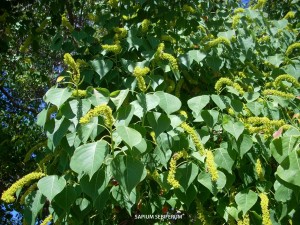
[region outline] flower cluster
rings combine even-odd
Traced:
[[[184,82],[184,79],[182,78],[180,79],[179,80],[177,84],[176,83],[175,92],[175,96],[179,98],[181,93],[181,89]]]
[[[243,220],[238,220],[238,221],[237,225],[250,225],[250,221],[249,214],[246,214],[243,218]]]
[[[160,43],[158,46],[155,56],[156,61],[158,59],[166,60],[170,62],[169,63],[171,67],[174,71],[178,71],[178,66],[177,61],[175,57],[168,53],[165,53],[164,50],[165,46],[164,43]]]
[[[107,4],[108,3],[112,8],[117,8],[118,6],[118,0],[108,0]]]
[[[263,181],[264,180],[264,176],[262,167],[260,159],[257,159],[256,162],[255,167],[256,173],[260,181]]]
[[[76,85],[78,85],[80,81],[80,73],[79,66],[75,61],[72,56],[68,53],[64,54],[64,62],[67,66],[68,64],[68,68],[71,69],[71,78]]]
[[[31,173],[26,175],[14,183],[12,186],[2,193],[1,200],[7,203],[13,203],[15,200],[14,194],[15,194],[17,190],[28,184],[30,181],[34,180],[39,179],[45,176],[46,174],[38,172],[33,172]]]
[[[23,53],[24,53],[28,50],[29,46],[32,42],[32,37],[30,34],[25,40],[23,44],[20,46],[19,51]]]
[[[277,96],[289,99],[291,99],[295,98],[295,95],[293,94],[280,91],[271,89],[266,89],[261,93],[266,96],[271,95]]]
[[[205,150],[203,145],[200,140],[200,139],[197,134],[196,131],[185,122],[184,122],[179,126],[184,129],[183,130],[189,134],[197,150],[199,151],[200,155],[204,156],[205,154]]]
[[[219,177],[218,173],[214,160],[214,156],[212,152],[213,151],[207,150],[206,153],[206,163],[208,171],[209,172],[211,176],[211,180],[214,182],[216,182],[217,181]]]
[[[151,130],[150,135],[152,139],[153,143],[157,145],[156,139],[156,135],[154,131],[152,131]]]
[[[250,117],[246,119],[246,128],[248,129],[250,133],[256,133],[260,132],[265,134],[266,137],[270,136],[272,133],[280,127],[284,125],[286,125],[285,124],[284,120],[271,120],[266,117]]]
[[[73,25],[71,24],[65,14],[63,14],[61,18],[62,24],[63,26],[68,28],[71,33],[74,29]]]
[[[238,13],[236,16],[235,14],[232,18],[232,28],[236,28],[240,20],[241,17]]]
[[[291,11],[290,11],[282,18],[287,19],[291,19],[295,18],[295,12]]]
[[[150,69],[147,67],[142,68],[137,66],[137,67],[134,68],[133,74],[136,78],[137,80],[139,89],[143,92],[145,92],[147,89],[146,84],[144,78],[145,75],[150,72]]]
[[[209,42],[208,43],[208,48],[212,48],[212,47],[216,46],[221,43],[229,46],[230,44],[230,42],[228,38],[224,37],[219,37]]]
[[[282,83],[283,80],[288,81],[288,82],[293,84],[294,86],[294,87],[298,88],[300,87],[300,83],[297,80],[297,79],[292,76],[288,74],[282,74],[284,75],[280,75],[277,77],[276,78],[273,84],[274,84],[275,87],[279,87]]]
[[[125,28],[121,28],[117,27],[118,28],[114,28],[114,32],[116,32],[115,36],[114,37],[115,40],[118,40],[126,37],[128,32],[127,31]]]
[[[82,117],[81,118],[79,122],[82,124],[84,124],[89,123],[92,118],[95,117],[101,116],[104,118],[104,122],[107,127],[112,127],[113,123],[114,123],[114,119],[113,117],[111,108],[107,105],[106,104],[102,104],[97,106],[93,109],[89,110],[87,114]]]
[[[237,8],[234,10],[234,14],[243,13],[245,12],[245,9],[243,8]]]
[[[168,183],[174,188],[179,188],[180,186],[179,182],[175,179],[176,167],[176,163],[181,157],[185,158],[187,157],[187,153],[184,149],[183,151],[178,152],[174,154],[170,161],[170,166],[168,175],[167,180]]]
[[[184,4],[183,7],[183,11],[189,12],[193,14],[196,12],[194,8],[186,4]]]
[[[46,217],[40,225],[47,225],[52,219],[52,215],[51,214],[47,217]]]
[[[262,9],[265,5],[267,1],[265,0],[258,0],[257,4],[252,7],[252,9]]]
[[[72,91],[72,96],[75,97],[83,98],[87,96],[87,91],[85,90],[76,90]]]
[[[207,211],[206,213],[200,201],[198,201],[196,202],[197,206],[197,216],[200,221],[202,225],[208,225],[210,224],[207,219]]]
[[[244,94],[244,90],[243,89],[238,83],[234,82],[228,78],[223,77],[221,78],[216,82],[215,87],[215,89],[219,94],[221,90],[223,85],[231,86],[238,91],[239,94],[242,95]]]
[[[286,55],[287,56],[288,56],[292,53],[294,49],[299,48],[300,48],[300,42],[296,42],[296,43],[291,44],[287,49],[285,53]]]
[[[265,225],[272,225],[272,223],[270,217],[269,208],[268,210],[269,201],[268,197],[265,193],[261,193],[259,196],[261,200],[261,204],[260,202],[262,213],[262,224]]]
[[[49,19],[50,18],[46,18],[35,31],[38,33],[41,33],[46,26],[48,25]]]
[[[160,175],[156,169],[155,169],[153,173],[152,172],[151,176],[160,186],[161,188],[163,185],[161,181],[160,176]]]
[[[258,44],[259,43],[263,43],[266,42],[270,40],[270,36],[266,35],[263,35],[263,36],[257,39]]]
[[[174,38],[169,35],[162,35],[160,39],[163,41],[168,41],[172,43],[175,43],[176,41]]]
[[[141,30],[144,34],[145,33],[148,31],[149,27],[151,24],[150,20],[146,19],[144,19],[141,24]]]
[[[111,45],[105,44],[100,46],[105,50],[109,52],[114,52],[112,53],[119,54],[122,50],[122,48],[120,44],[120,41],[117,40],[113,45]]]

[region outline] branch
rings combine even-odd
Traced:
[[[1,86],[0,87],[0,91],[4,94],[11,104],[15,107],[26,111],[29,112],[34,113],[32,114],[37,115],[38,111],[36,109],[29,107],[25,107],[22,105],[18,104],[12,96],[10,96],[8,92]]]

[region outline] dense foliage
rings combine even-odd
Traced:
[[[36,170],[20,179],[3,193],[1,199],[8,204],[18,201],[22,204],[24,224],[35,224],[36,220],[52,221],[56,224],[141,224],[145,223],[170,224],[265,224],[292,224],[299,220],[300,167],[299,92],[300,64],[299,9],[296,0],[281,3],[284,7],[276,9],[265,1],[252,2],[249,8],[239,8],[239,1],[124,1],[111,0],[74,4],[74,14],[66,4],[66,12],[57,13],[50,19],[45,19],[24,41],[19,50],[25,55],[34,49],[33,42],[47,26],[56,27],[56,31],[45,51],[54,56],[50,61],[41,56],[42,65],[63,62],[63,71],[56,79],[56,84],[47,91],[44,97],[47,106],[38,114],[37,123],[45,132],[48,141],[42,141],[26,155],[28,159],[34,151],[38,164]],[[170,215],[169,218],[144,219],[146,215]],[[47,85],[51,84],[51,76],[47,76]],[[51,37],[50,32],[44,41]]]

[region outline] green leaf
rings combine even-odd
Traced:
[[[284,137],[280,137],[276,139],[273,140],[270,144],[270,148],[272,155],[279,164],[293,151],[298,149],[299,148],[300,138],[296,136],[286,136]]]
[[[211,128],[215,127],[214,126],[218,121],[219,116],[219,112],[215,110],[204,110],[201,112],[201,116],[203,120],[207,125],[208,126]],[[198,118],[194,121],[199,121]]]
[[[86,143],[89,138],[93,141],[94,141],[98,134],[104,130],[105,130],[105,128],[101,126],[98,125],[98,123],[101,123],[102,118],[97,117],[93,117],[90,121],[90,122],[86,124],[82,124],[79,129],[78,131],[80,139],[83,143]]]
[[[66,185],[66,181],[64,177],[60,177],[60,178],[56,175],[50,175],[52,176],[47,176],[43,178],[38,181],[37,185],[42,194],[47,197],[47,199],[51,202],[54,197],[58,194],[64,189]]]
[[[147,114],[147,117],[149,124],[151,127],[155,132],[156,136],[158,136],[163,132],[167,130],[170,126],[171,122],[167,115],[155,112],[151,112]]]
[[[106,174],[105,173],[104,169],[99,169],[93,176],[90,180],[88,176],[83,176],[80,181],[80,185],[82,189],[82,191],[90,197],[93,201],[95,203],[98,197],[99,198],[100,197],[102,192],[104,191],[108,184],[110,179],[110,177]]]
[[[211,96],[211,97],[215,104],[222,110],[223,110],[228,107],[230,107],[231,101],[229,97],[228,96],[212,95]]]
[[[230,173],[232,173],[232,166],[233,166],[235,161],[235,157],[230,155],[229,153],[230,153],[227,149],[219,148],[217,149],[215,149],[215,163],[216,163],[218,167],[223,168],[229,172]]]
[[[55,105],[59,108],[60,108],[60,106],[70,98],[72,94],[72,91],[68,88],[59,88],[53,87],[49,89],[44,97],[44,101],[47,103],[51,103]]]
[[[181,108],[181,102],[177,97],[167,93],[160,91],[159,92],[155,92],[155,95],[159,97],[160,101],[159,102],[159,106],[168,114],[170,114],[177,111]]]
[[[109,97],[109,91],[107,89],[101,88],[96,88],[98,89],[93,88],[89,88],[87,89],[88,95],[89,97],[87,98],[90,102],[92,105],[97,106],[102,104],[106,104],[108,103],[110,98]]]
[[[108,143],[105,141],[101,140],[99,141],[82,145],[76,149],[72,157],[71,156],[70,165],[71,169],[80,175],[86,174],[89,175],[90,179],[91,179],[93,175],[101,166],[105,158],[108,153],[109,149]]]
[[[179,201],[183,202],[187,207],[188,210],[190,205],[195,199],[197,194],[197,190],[195,186],[196,185],[191,185],[187,190],[177,189],[174,190],[174,192]]]
[[[111,70],[113,66],[113,62],[110,60],[104,60],[101,58],[100,58],[90,61],[90,63],[93,68],[98,75],[99,75],[100,79],[100,80]]]
[[[132,128],[124,126],[118,126],[116,129],[116,131],[118,134],[126,144],[128,144],[130,147],[131,148],[136,145],[140,143],[142,139],[142,137],[140,133],[136,130]]]
[[[113,124],[117,127],[118,126],[128,126],[131,121],[132,118],[134,114],[134,106],[132,105],[125,105],[120,107],[116,114],[116,122]]]
[[[185,191],[186,191],[195,179],[197,177],[199,170],[198,166],[196,164],[189,162],[190,163],[185,163],[179,166],[176,170],[176,172],[175,176],[178,181]]]
[[[253,141],[250,135],[245,134],[244,133],[238,141],[238,145],[240,156],[242,159],[244,155],[245,154],[251,149],[253,145]]]
[[[288,183],[298,186],[300,186],[300,148],[289,153],[288,157],[284,160],[282,162],[278,167],[276,173],[280,178]]]
[[[111,172],[113,176],[127,192],[129,194],[130,194],[132,190],[136,187],[138,183],[145,179],[145,178],[147,174],[146,170],[142,162],[128,155],[126,156],[118,154],[112,161],[110,165],[111,167]]]
[[[249,189],[239,192],[235,197],[235,202],[237,203],[238,207],[238,209],[243,211],[243,216],[252,208],[257,201],[258,197],[258,195],[254,192],[251,190],[247,190]]]
[[[139,116],[137,117],[141,118],[149,111],[153,109],[158,105],[160,100],[159,97],[156,96],[152,94],[147,94],[139,93],[137,96],[138,100],[136,100],[130,103],[130,104],[134,106],[134,115]]]
[[[191,50],[187,52],[188,58],[191,63],[194,61],[198,63],[199,64],[206,56],[207,55],[202,52],[198,50]]]
[[[187,103],[189,107],[193,112],[194,115],[195,113],[195,116],[198,116],[203,108],[208,104],[210,100],[210,96],[208,95],[201,95],[203,96],[199,96],[189,99]]]
[[[223,127],[226,131],[234,136],[237,141],[239,137],[243,132],[244,130],[244,126],[243,123],[239,122],[232,123],[234,122],[231,121],[226,122],[228,123],[223,124]]]
[[[125,89],[127,90],[121,90],[117,96],[113,97],[111,97],[111,101],[115,104],[116,108],[117,111],[120,107],[121,107],[129,92],[129,89]]]
[[[277,181],[275,181],[274,185],[275,193],[274,197],[276,201],[285,202],[289,201],[292,197],[293,193],[293,190],[285,186]]]
[[[66,212],[70,212],[69,211],[72,205],[75,201],[77,197],[77,193],[75,187],[68,185],[70,186],[66,186],[66,188],[61,192],[57,195],[55,196],[54,200],[58,206]]]
[[[255,116],[259,116],[262,112],[263,106],[261,103],[254,101],[256,102],[249,102],[246,104],[249,109]]]
[[[40,190],[36,190],[38,191],[33,191],[28,195],[25,198],[25,203],[26,203],[24,211],[24,218],[27,223],[31,225],[35,225],[36,223],[36,218],[38,214],[43,207],[46,202],[46,198],[45,197]]]
[[[276,54],[273,56],[268,56],[267,58],[267,62],[268,62],[275,66],[275,67],[279,67],[280,65],[284,60],[284,56],[281,54]]]
[[[226,183],[226,177],[224,173],[220,171],[218,171],[219,178],[218,178],[217,182],[212,182],[210,174],[204,171],[198,175],[198,181],[204,186],[214,195],[215,195],[225,187]]]

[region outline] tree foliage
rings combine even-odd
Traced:
[[[46,105],[37,115],[37,124],[44,130],[47,140],[41,142],[36,160],[38,165],[34,174],[26,176],[2,194],[2,199],[9,203],[16,198],[23,203],[24,224],[35,224],[37,220],[52,221],[56,224],[94,224],[145,223],[144,215],[157,215],[151,223],[164,224],[172,223],[187,224],[195,221],[199,224],[286,224],[298,221],[299,213],[299,145],[300,139],[299,92],[300,50],[298,1],[282,2],[283,7],[275,9],[272,4],[262,0],[252,3],[249,8],[239,8],[238,1],[110,1],[43,2],[39,7],[53,9],[56,2],[59,6],[50,16],[40,14],[39,25],[27,32],[18,53],[33,59],[49,52],[49,61],[42,56],[32,65],[36,65],[35,72],[40,72],[35,80],[41,89],[48,89],[43,98]],[[61,62],[63,70],[55,79],[50,75],[42,72]],[[27,110],[38,109],[37,105],[26,105]],[[176,221],[167,219],[167,215],[180,218]],[[11,65],[5,64],[4,70],[12,71]],[[32,85],[26,80],[17,85]]]

